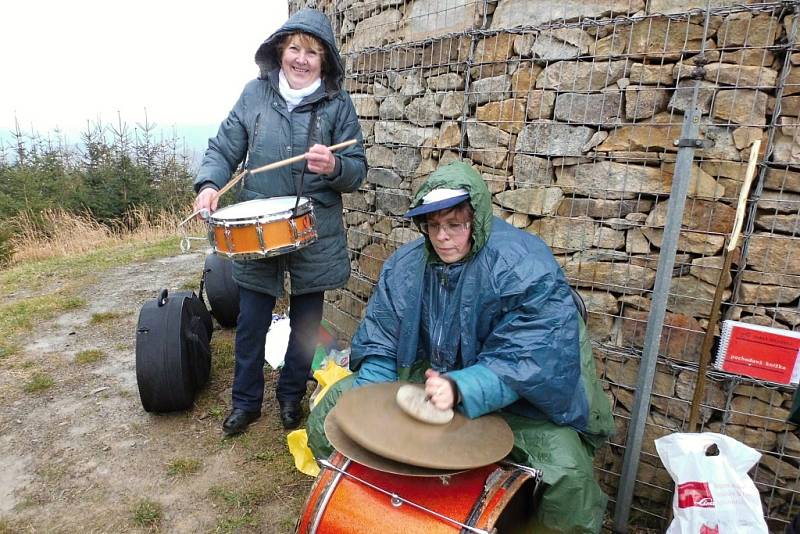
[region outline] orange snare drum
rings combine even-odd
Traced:
[[[307,198],[301,197],[295,214],[296,197],[275,197],[275,198],[251,200],[226,207],[212,214],[207,220],[209,227],[209,240],[214,251],[234,259],[258,259],[288,253],[313,243],[317,239],[316,222],[311,202]]]
[[[535,491],[538,485],[539,473],[535,470],[520,466],[502,467],[495,464],[451,475],[430,477],[398,475],[377,471],[348,459],[336,451],[328,462],[321,462],[323,468],[313,486],[297,524],[296,533],[353,534],[394,533],[413,534],[513,532],[529,522],[533,513]]]

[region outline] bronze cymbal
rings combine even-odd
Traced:
[[[334,407],[327,416],[324,422],[324,428],[325,434],[333,447],[345,456],[356,462],[376,470],[398,475],[426,477],[453,475],[464,471],[456,470],[434,469],[401,463],[375,454],[362,447],[348,437],[340,428],[335,415],[338,408]]]
[[[439,425],[423,423],[404,413],[396,403],[396,392],[405,382],[390,382],[359,387],[346,391],[339,400],[336,407],[336,422],[345,435],[360,446],[377,455],[398,462],[433,469],[460,470],[471,469],[497,462],[506,456],[513,448],[513,433],[504,419],[495,415],[487,415],[471,420],[457,412],[450,423]]]

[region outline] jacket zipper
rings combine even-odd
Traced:
[[[437,370],[442,371],[446,366],[439,349],[443,336],[444,330],[443,326],[444,318],[440,312],[435,324],[434,341],[434,349],[438,368]],[[447,285],[449,277],[449,265],[445,265],[442,269],[440,275],[440,282],[438,285],[439,297],[439,312],[446,310],[448,305],[447,299],[448,295],[447,289]]]
[[[259,127],[260,123],[261,113],[258,113],[256,116],[254,128],[249,144],[248,151],[252,152],[253,147],[259,131]]]

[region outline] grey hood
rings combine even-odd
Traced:
[[[302,9],[289,18],[281,27],[261,44],[255,55],[255,62],[259,66],[261,79],[266,79],[269,73],[280,67],[280,58],[278,57],[277,46],[285,35],[297,32],[302,32],[313,35],[322,41],[327,49],[327,59],[328,71],[324,75],[328,90],[340,90],[344,74],[344,67],[336,46],[334,34],[329,20],[325,14],[315,9]]]

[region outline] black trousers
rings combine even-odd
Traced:
[[[235,341],[235,366],[232,393],[233,407],[249,411],[261,411],[264,391],[265,338],[271,322],[276,297],[239,287],[239,313]],[[276,397],[280,403],[299,402],[305,394],[307,380],[317,343],[318,331],[322,316],[324,292],[289,296],[290,335],[284,361],[276,389]]]

